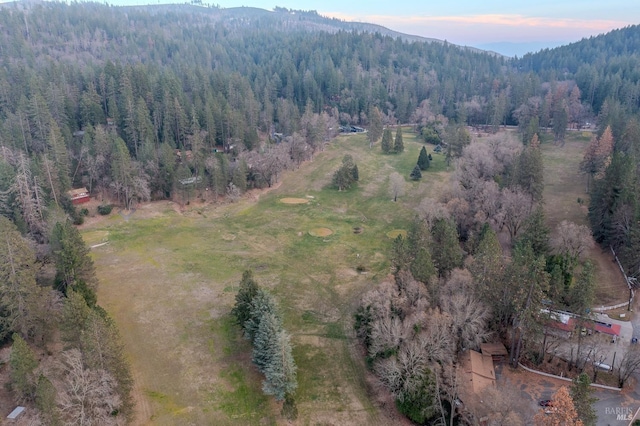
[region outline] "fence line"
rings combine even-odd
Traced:
[[[612,246],[610,246],[611,251],[618,265],[620,270],[624,277],[626,283],[629,290],[629,296],[628,305],[630,311],[635,294],[635,292],[631,283],[633,281],[626,274],[624,269],[615,252]],[[617,307],[621,307],[626,304],[621,304],[619,305],[615,305],[616,307],[611,307],[601,308],[601,310],[606,310],[615,309]]]
[[[573,380],[566,377],[563,377],[548,373],[543,372],[526,367],[522,363],[518,363],[518,365],[527,371],[536,374],[565,381],[569,382],[573,382]],[[590,386],[604,389],[608,390],[621,391],[621,388],[591,383]]]
[[[623,302],[616,305],[604,306],[593,308],[593,311],[599,312],[603,312],[616,309],[630,305],[629,304],[629,302]]]

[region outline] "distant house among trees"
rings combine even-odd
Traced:
[[[90,201],[90,194],[87,189],[83,187],[84,188],[80,188],[69,190],[67,193],[71,200],[74,205],[85,203]]]
[[[361,127],[349,125],[345,125],[347,126],[340,126],[339,128],[341,133],[361,133],[365,132],[365,129]]]

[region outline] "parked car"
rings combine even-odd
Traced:
[[[553,405],[553,401],[548,399],[544,400],[540,400],[539,402],[539,405],[542,407],[552,407]]]

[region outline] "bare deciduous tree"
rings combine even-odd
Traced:
[[[620,387],[623,387],[627,380],[636,372],[640,370],[640,348],[636,345],[630,346],[622,358],[619,365],[618,370],[618,382]]]
[[[440,219],[447,219],[451,216],[445,205],[432,198],[424,198],[416,209],[418,213],[419,218],[424,221],[426,227],[429,229],[431,228],[435,220]]]
[[[425,324],[425,330],[418,334],[417,340],[425,352],[426,357],[433,362],[449,363],[453,362],[455,355],[455,341],[452,332],[452,319],[448,314],[442,313],[437,309],[432,309],[427,316],[427,324]]]
[[[388,314],[373,323],[371,331],[369,353],[372,358],[388,351],[392,351],[397,349],[402,341],[406,339],[409,334],[410,329],[399,317]]]
[[[441,304],[444,312],[447,312],[451,316],[452,322],[452,330],[455,339],[458,352],[468,349],[477,349],[482,342],[488,338],[489,334],[487,330],[487,322],[490,316],[488,308],[468,292],[460,291],[450,297],[445,297],[441,298]]]
[[[507,228],[512,242],[515,240],[533,209],[533,202],[529,194],[519,188],[513,189],[507,188],[502,191],[501,204],[501,222],[503,226]]]
[[[584,225],[580,225],[564,220],[557,227],[550,240],[550,244],[554,252],[566,258],[569,262],[574,263],[582,259],[585,252],[594,246],[594,241],[589,228]]]
[[[392,197],[394,202],[397,201],[397,197],[404,195],[405,187],[405,180],[398,172],[393,172],[389,177],[389,192]]]
[[[490,413],[490,425],[495,426],[525,426],[525,420],[520,413],[516,413],[515,408],[524,406],[517,398],[516,393],[510,391],[506,389],[498,387],[488,387],[483,390],[482,399]]]
[[[64,362],[62,368],[64,369],[61,386],[59,388],[58,405],[66,424],[91,425],[117,425],[122,419],[111,414],[120,408],[121,401],[116,391],[116,383],[114,378],[104,370],[88,370],[83,364],[83,358],[81,352],[75,348],[63,353]]]

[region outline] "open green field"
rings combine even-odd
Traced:
[[[362,293],[387,277],[391,269],[387,256],[391,241],[389,231],[406,229],[421,198],[439,191],[447,182],[443,155],[434,155],[433,172],[425,172],[420,183],[408,179],[422,145],[411,134],[405,133],[406,152],[400,155],[382,155],[378,145],[371,151],[363,135],[342,137],[299,169],[284,175],[281,184],[271,191],[251,194],[236,204],[203,206],[183,213],[166,201],[142,206],[127,220],[115,215],[84,227],[84,233],[93,244],[108,235],[109,244],[92,250],[100,281],[99,302],[113,315],[120,329],[134,371],[139,424],[273,424],[281,422],[278,404],[261,393],[261,379],[250,362],[250,345],[243,339],[229,314],[242,272],[251,267],[259,283],[273,292],[280,303],[287,329],[291,334],[300,385],[296,395],[300,424],[383,424],[391,422],[369,402],[363,366],[352,331],[352,312]],[[347,153],[352,155],[359,167],[360,185],[345,193],[328,188],[332,174]],[[407,178],[407,192],[395,204],[388,193],[387,176],[395,170]],[[307,199],[307,204],[292,204],[281,202],[285,198]],[[322,228],[332,230],[331,235],[317,231]]]
[[[137,424],[168,424],[263,425],[282,423],[278,404],[261,393],[261,378],[251,363],[250,347],[229,315],[243,270],[251,268],[260,284],[273,292],[280,303],[287,329],[292,335],[299,385],[296,397],[299,413],[298,424],[398,424],[373,405],[366,381],[365,368],[352,331],[352,313],[362,294],[390,275],[388,254],[393,236],[408,228],[416,207],[424,197],[436,198],[449,184],[449,174],[442,155],[434,154],[433,166],[418,183],[408,179],[422,144],[405,130],[405,154],[381,155],[379,145],[370,150],[364,135],[341,137],[298,170],[286,173],[273,190],[251,193],[235,204],[200,206],[182,212],[170,201],[143,205],[126,220],[116,213],[83,226],[83,234],[90,244],[109,243],[92,250],[100,281],[99,302],[114,317],[120,329],[136,380]],[[575,201],[585,190],[573,163],[579,163],[586,141],[570,139],[564,147],[545,145],[547,215],[552,225],[565,218],[584,224],[584,209]],[[331,178],[345,154],[351,154],[359,167],[360,182],[357,188],[343,192],[329,188]],[[388,192],[388,177],[394,170],[406,177],[407,192],[394,203]],[[611,262],[602,254],[597,273],[610,272]]]
[[[542,145],[544,168],[545,187],[544,191],[545,213],[548,225],[552,232],[561,221],[566,220],[579,224],[589,226],[587,215],[588,211],[589,197],[586,191],[587,179],[586,175],[580,172],[580,164],[591,139],[591,134],[587,132],[569,132],[563,145],[555,145],[550,142]],[[587,255],[596,266],[596,278],[598,285],[596,294],[597,306],[604,306],[616,304],[628,300],[628,290],[623,276],[615,263],[610,250],[602,250],[598,245],[591,249]]]

